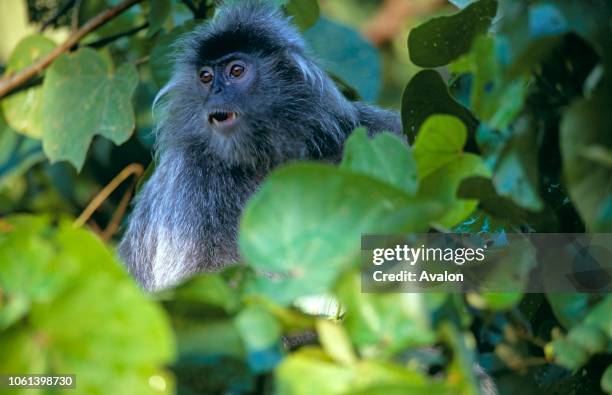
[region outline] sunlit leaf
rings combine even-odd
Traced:
[[[341,168],[370,176],[403,190],[411,195],[415,195],[418,183],[416,164],[412,153],[405,142],[400,138],[390,133],[380,134],[369,140],[365,129],[357,129],[345,143],[344,152]]]
[[[15,93],[3,99],[1,103],[7,122],[16,130],[31,137],[40,138],[42,133],[41,106],[41,86],[35,86]],[[24,38],[13,51],[10,57],[5,74],[13,73],[22,69],[28,66],[38,59],[50,52],[56,47],[55,43],[46,37],[39,35],[34,35]]]
[[[282,303],[289,303],[297,296],[321,294],[327,291],[341,269],[356,261],[360,253],[360,237],[363,232],[384,233],[425,230],[430,222],[440,215],[440,207],[434,200],[422,201],[411,197],[401,190],[371,178],[327,165],[309,163],[286,166],[274,172],[250,201],[242,218],[239,241],[242,256],[256,269],[271,274],[258,279],[257,290]]]
[[[114,70],[101,55],[89,48],[84,48],[73,54],[66,54],[59,57],[47,71],[43,86],[42,97],[43,146],[45,153],[51,161],[67,160],[80,171],[83,166],[90,143],[96,134],[105,137],[117,144],[121,144],[129,138],[135,127],[134,113],[131,102],[132,96],[138,83],[138,74],[133,64],[125,64]]]
[[[5,351],[0,357],[0,370],[44,373],[69,372],[76,375],[78,388],[84,393],[104,393],[163,394],[172,392],[172,380],[162,368],[173,358],[173,343],[168,323],[160,308],[146,298],[97,237],[64,221],[56,228],[52,228],[44,217],[16,216],[8,219],[11,229],[0,234],[0,287],[5,295],[22,295],[29,299],[29,307],[19,323],[0,333],[0,347]]]

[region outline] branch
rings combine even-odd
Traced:
[[[0,98],[4,97],[7,93],[14,89],[45,69],[57,58],[63,53],[67,51],[71,48],[87,35],[142,0],[126,0],[119,4],[99,14],[90,20],[73,34],[62,44],[33,64],[21,70],[14,74],[8,75],[0,79]]]
[[[126,31],[118,33],[114,35],[100,39],[100,40],[87,44],[86,45],[93,48],[98,48],[102,47],[119,39],[133,35],[145,29],[150,25],[147,21],[141,25]]]
[[[132,163],[121,170],[119,174],[114,177],[91,201],[84,210],[74,222],[75,227],[83,226],[90,218],[93,214],[106,200],[116,188],[120,186],[123,182],[131,176],[135,176],[135,181],[143,175],[144,169],[142,165],[138,163]],[[129,193],[125,194],[116,212],[118,216],[122,216],[125,211],[131,195],[131,190],[135,187],[135,183],[130,188]],[[118,219],[114,216],[109,225],[120,222],[120,218]],[[111,225],[115,228],[111,228],[107,231],[112,234],[114,232],[110,229],[116,229],[115,225]]]

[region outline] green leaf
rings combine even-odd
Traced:
[[[305,31],[316,23],[319,18],[319,14],[320,14],[318,2],[317,0],[288,0],[285,5],[285,9],[288,15],[292,17],[293,22],[299,27],[301,31]]]
[[[465,125],[458,119],[454,117],[445,115],[437,115],[429,117],[421,127],[413,148],[414,155],[417,164],[419,180],[422,180],[430,176],[433,172],[458,159],[463,153],[463,148],[467,139],[467,133]]]
[[[71,222],[61,221],[58,228],[51,227],[47,218],[15,215],[6,219],[11,228],[0,234],[0,286],[4,295],[26,297],[30,306],[18,325],[9,326],[9,330],[0,332],[0,348],[4,351],[0,358],[0,370],[6,372],[31,372],[53,374],[61,371],[76,374],[79,391],[83,393],[120,393],[147,394],[172,392],[172,380],[163,369],[173,359],[174,349],[170,328],[162,310],[142,293],[117,261],[96,236],[87,231],[75,228]]]
[[[171,4],[170,0],[149,0],[150,8],[148,17],[149,27],[147,33],[147,37],[149,38],[156,34],[162,27],[164,23],[170,14],[171,8]]]
[[[363,100],[372,102],[376,100],[381,86],[381,66],[378,51],[356,31],[348,27],[322,17],[316,24],[304,33],[304,38],[316,56],[323,61],[327,71],[337,76],[349,85],[355,88]],[[335,38],[330,41],[330,37]]]
[[[94,136],[98,135],[108,138],[118,145],[126,141],[130,136],[135,126],[134,113],[131,101],[132,96],[138,83],[138,74],[133,64],[125,64],[114,71],[105,58],[92,49],[83,48],[73,54],[60,56],[48,70],[44,81],[42,95],[43,146],[45,154],[52,161],[68,160],[79,171],[83,166],[88,148]]]
[[[390,133],[382,133],[369,140],[365,129],[361,128],[353,132],[345,144],[341,168],[366,175],[401,189],[411,195],[415,195],[418,185],[416,164],[411,151],[402,139]]]
[[[557,339],[547,345],[547,349],[548,353],[553,353],[555,358],[555,362],[571,370],[576,370],[585,364],[589,360],[589,355],[587,351],[577,346],[573,343],[565,339]]]
[[[474,176],[490,176],[489,172],[481,158],[474,154],[466,153],[462,151],[467,138],[467,131],[465,125],[457,118],[447,115],[434,115],[427,119],[420,130],[413,148],[414,154],[417,164],[418,173],[421,183],[417,196],[425,200],[432,199],[444,201],[447,205],[446,214],[437,221],[442,225],[449,227],[456,225],[466,219],[474,210],[479,203],[474,200],[463,200],[457,198],[457,192],[463,179]]]
[[[434,18],[411,30],[408,39],[408,48],[412,62],[421,67],[436,67],[443,66],[469,51],[474,39],[487,31],[497,11],[497,2],[493,0],[481,0],[473,3],[454,15]]]
[[[235,289],[232,289],[222,277],[220,273],[204,273],[182,284],[178,287],[162,294],[166,298],[171,298],[174,302],[187,303],[199,303],[219,307],[228,312],[236,311],[240,305],[240,298]]]
[[[326,319],[321,319],[317,321],[317,332],[319,337],[319,341],[326,352],[330,356],[339,363],[344,364],[351,364],[357,361],[357,357],[353,349],[350,341],[342,325]]]
[[[580,323],[584,318],[588,310],[590,295],[577,293],[547,293],[546,297],[551,307],[556,318],[565,328],[569,329]]]
[[[611,394],[612,394],[612,365],[608,365],[608,366],[604,372],[601,379],[601,387],[606,393]]]
[[[608,295],[591,310],[587,316],[584,322],[589,325],[597,327],[603,331],[608,337],[608,338],[612,338],[612,317],[609,312],[612,311],[612,295]]]
[[[612,319],[609,314],[612,308],[612,296],[606,295],[587,315],[583,322],[571,329],[567,337],[563,338],[558,338],[547,345],[546,351],[549,356],[554,356],[556,362],[570,369],[577,369],[586,364],[592,355],[596,353],[606,351],[608,347],[609,339],[612,338]]]
[[[281,333],[281,329],[279,324],[275,317],[269,313],[266,309],[258,306],[251,306],[241,311],[235,319],[235,323],[248,349],[253,350],[259,350],[267,348],[279,342]]]
[[[612,149],[612,120],[610,116],[610,107],[612,103],[612,96],[599,94],[591,98],[581,99],[573,103],[565,113],[560,124],[561,139],[560,143],[563,160],[563,170],[570,197],[578,212],[589,230],[596,232],[612,231],[612,172],[612,168],[604,164],[584,159],[581,154],[586,148],[596,145],[606,150]]]
[[[35,86],[12,94],[2,100],[1,104],[7,121],[15,130],[28,136],[35,138],[40,138],[42,133],[41,106],[41,102],[40,98],[42,86]],[[10,74],[23,69],[53,50],[57,46],[54,42],[43,36],[39,35],[33,35],[27,37],[20,41],[10,56],[5,74]]]
[[[436,339],[435,334],[432,330],[427,305],[427,295],[416,293],[392,294],[373,294],[360,292],[361,287],[359,272],[349,272],[342,276],[337,286],[337,293],[345,313],[344,325],[353,342],[363,355],[374,356],[389,355],[407,347],[433,344]]]
[[[434,114],[445,114],[454,115],[462,120],[471,132],[475,130],[478,122],[468,110],[452,98],[449,93],[448,88],[438,72],[434,70],[422,70],[413,77],[408,84],[403,94],[402,101],[402,109],[401,113],[403,128],[411,143],[414,139],[423,122],[429,117]]]
[[[513,132],[512,136],[505,146],[501,153],[495,168],[493,178],[493,183],[497,192],[503,197],[509,198],[519,206],[532,211],[539,211],[543,209],[543,202],[539,195],[538,150],[538,142],[537,127],[532,119],[524,117],[518,120],[513,127]]]
[[[474,211],[478,205],[478,200],[467,200],[458,198],[457,193],[462,180],[468,177],[477,176],[490,176],[490,173],[479,156],[473,154],[465,153],[455,159],[434,172],[428,177],[422,180],[421,184],[417,197],[426,201],[431,199],[445,202],[446,206],[446,214],[435,222],[445,227],[452,227],[467,219]]]
[[[352,365],[339,365],[334,363],[318,348],[300,349],[287,357],[276,371],[276,392],[280,395],[308,395],[312,394],[325,395],[358,394],[362,395],[375,394],[404,394],[425,395],[432,394],[449,395],[453,393],[445,382],[431,379],[421,372],[409,370],[404,367],[381,361],[364,360]]]
[[[281,328],[279,323],[273,315],[264,308],[260,306],[249,306],[238,314],[234,321],[237,328],[246,346],[247,354],[247,359],[251,368],[254,372],[265,372],[271,370],[279,363],[282,358],[279,348],[280,344]]]
[[[256,269],[270,274],[257,278],[255,289],[282,304],[288,304],[299,296],[325,294],[342,268],[355,263],[360,255],[360,237],[362,233],[387,233],[425,230],[430,222],[441,214],[441,207],[434,201],[423,201],[411,197],[401,190],[368,177],[331,166],[317,163],[305,163],[284,166],[271,174],[248,204],[241,220],[239,239],[241,256]]]
[[[592,354],[606,351],[608,340],[606,333],[597,327],[589,325],[581,325],[572,329],[566,338],[571,342]]]

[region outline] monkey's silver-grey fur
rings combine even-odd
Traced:
[[[156,170],[139,194],[127,229],[118,249],[129,270],[144,288],[154,290],[170,286],[198,271],[213,270],[238,260],[236,239],[239,216],[244,205],[261,181],[273,168],[287,161],[301,159],[339,161],[345,139],[358,126],[365,126],[371,134],[384,130],[401,133],[399,114],[362,103],[351,102],[344,98],[333,82],[308,54],[301,36],[279,10],[257,1],[243,1],[223,6],[213,20],[201,26],[181,40],[172,80],[159,92],[156,108],[162,119],[157,125]]]

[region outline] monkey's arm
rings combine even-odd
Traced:
[[[354,105],[357,111],[359,120],[359,126],[365,127],[368,131],[370,136],[384,131],[388,131],[402,136],[402,127],[400,115],[396,112],[382,109],[378,107],[361,102],[355,102]]]

